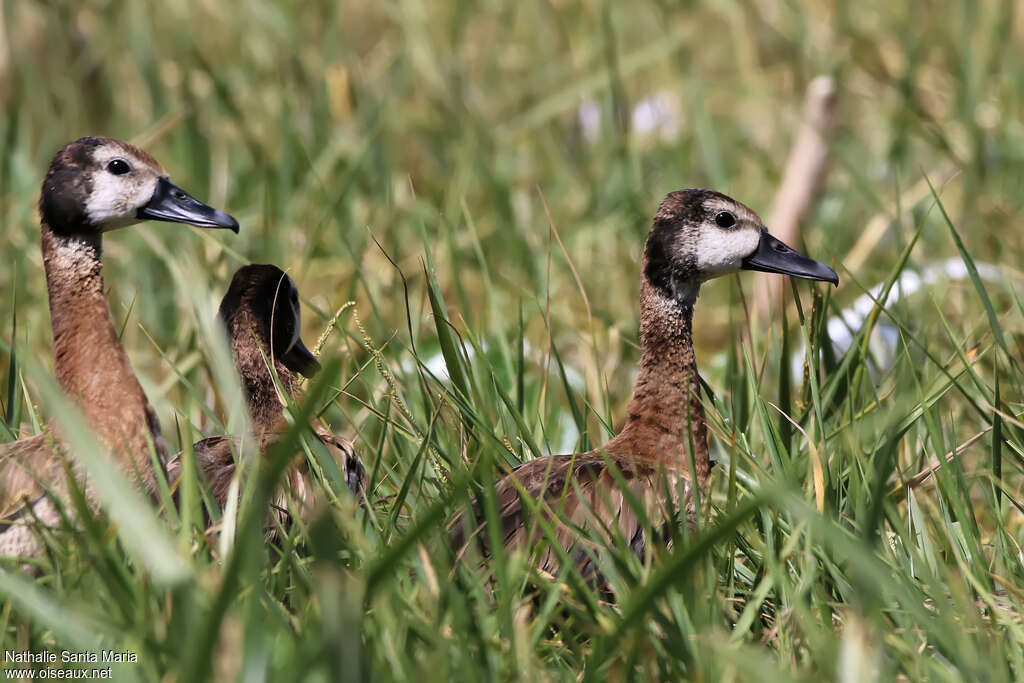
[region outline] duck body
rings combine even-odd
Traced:
[[[617,435],[600,448],[583,454],[541,457],[519,466],[495,483],[495,495],[505,549],[535,549],[531,560],[540,570],[553,574],[559,569],[558,553],[544,539],[540,525],[531,522],[521,491],[534,500],[554,532],[554,539],[586,579],[602,581],[595,560],[595,538],[604,546],[625,542],[642,558],[649,546],[646,521],[660,538],[671,538],[670,527],[685,518],[692,528],[696,523],[693,486],[707,489],[711,468],[701,387],[692,341],[693,309],[703,281],[742,269],[785,273],[801,278],[839,282],[834,271],[795,252],[768,234],[756,213],[727,196],[709,190],[683,190],[669,194],[658,209],[644,250],[640,293],[641,323],[641,360],[625,423]],[[453,526],[452,544],[458,553],[466,550],[467,532],[479,538],[486,555],[489,551],[479,526],[471,530],[459,516]],[[474,503],[476,517],[480,520],[479,503]]]
[[[300,397],[299,376],[312,377],[319,369],[319,364],[300,337],[301,321],[298,292],[292,279],[277,267],[269,264],[243,266],[236,272],[219,309],[218,316],[226,330],[233,357],[246,397],[254,437],[262,455],[272,448],[288,427],[284,419],[284,395],[293,399]],[[217,503],[223,508],[227,501],[230,484],[236,475],[238,440],[227,436],[217,436],[201,440],[193,446],[198,465]],[[313,424],[313,431],[337,463],[350,490],[359,496],[365,485],[365,469],[349,440],[330,433],[321,425]],[[315,495],[311,476],[304,459],[286,468],[283,490],[274,501],[274,508],[282,513],[288,509],[289,497],[305,515],[315,507]],[[181,464],[179,455],[169,466],[171,481],[179,478]]]
[[[102,445],[108,449],[124,471],[150,494],[157,485],[152,456],[162,465],[168,456],[158,421],[119,341],[105,297],[102,270],[102,233],[148,219],[190,223],[203,227],[239,229],[233,217],[199,202],[172,184],[156,160],[133,145],[108,138],[83,138],[65,146],[54,156],[43,184],[40,201],[41,244],[50,304],[55,374],[60,387],[79,408]],[[0,447],[0,555],[29,556],[38,554],[38,541],[25,522],[35,516],[50,527],[60,522],[57,506],[46,495],[47,491],[67,500],[65,463],[70,463],[72,473],[78,475],[73,448],[62,439],[57,428]]]

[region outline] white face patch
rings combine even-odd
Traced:
[[[137,211],[150,201],[156,189],[158,174],[155,169],[116,146],[97,147],[93,155],[95,166],[92,172],[92,190],[85,203],[86,214],[93,225],[102,227],[103,232],[138,223]],[[110,172],[106,166],[115,159],[121,159],[131,167],[130,171],[120,175]]]
[[[711,200],[705,203],[708,219],[700,225],[697,236],[695,252],[696,258],[696,267],[702,281],[728,274],[740,270],[743,259],[755,252],[758,246],[763,226],[758,216],[738,202],[729,202],[721,200]],[[731,213],[735,218],[735,224],[731,227],[723,228],[716,224],[715,217],[722,210]]]
[[[702,226],[698,236],[696,252],[697,260],[697,269],[703,280],[709,279],[734,272],[739,271],[743,259],[756,251],[760,238],[760,229],[753,226],[739,226],[729,229],[721,228],[713,224]]]

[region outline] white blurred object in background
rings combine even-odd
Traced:
[[[906,297],[912,296],[924,287],[930,287],[944,281],[953,282],[969,279],[969,273],[966,265],[958,256],[926,266],[922,271],[904,270],[894,284],[885,304],[889,306]],[[873,309],[875,302],[883,293],[885,284],[880,282],[855,300],[838,314],[827,321],[827,334],[837,355],[842,355],[847,351]],[[869,340],[870,368],[876,372],[883,372],[891,368],[899,351],[899,328],[882,317],[876,325]],[[1002,274],[998,267],[992,264],[975,262],[979,277],[986,282],[1002,282]],[[802,347],[790,358],[793,377],[801,376],[806,349]]]

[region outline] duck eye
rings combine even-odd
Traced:
[[[131,166],[125,160],[118,158],[112,160],[107,164],[106,169],[111,173],[115,175],[122,175],[131,172]]]
[[[736,218],[731,212],[725,211],[721,211],[715,215],[715,221],[718,226],[722,228],[730,228],[734,226],[736,222]]]

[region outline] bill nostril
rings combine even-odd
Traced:
[[[172,193],[174,198],[180,201],[184,201],[187,197],[186,193],[180,190],[176,190]]]

